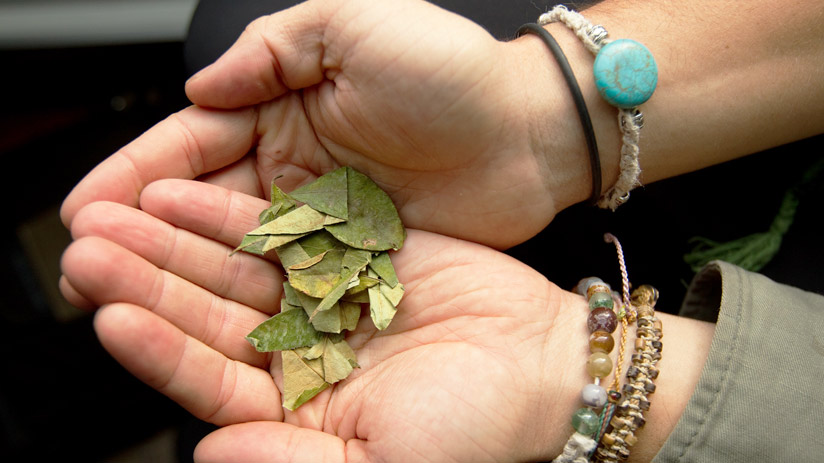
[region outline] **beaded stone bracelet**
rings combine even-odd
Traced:
[[[658,74],[657,65],[650,51],[639,42],[629,39],[609,40],[607,30],[601,26],[594,26],[579,13],[560,5],[539,16],[538,24],[545,25],[555,22],[562,22],[580,38],[585,46],[595,57],[593,71],[596,87],[607,102],[619,109],[619,126],[622,133],[622,142],[619,179],[598,201],[598,206],[614,210],[628,200],[630,191],[640,184],[639,179],[641,170],[638,162],[640,131],[643,126],[643,115],[637,107],[649,99],[652,95],[657,85]]]
[[[593,277],[581,280],[575,290],[587,299],[590,311],[586,320],[589,336],[590,355],[586,366],[588,374],[593,378],[593,382],[584,386],[581,393],[581,399],[585,406],[577,410],[572,417],[572,425],[575,431],[566,444],[562,452],[552,461],[558,463],[581,463],[588,462],[591,454],[597,448],[598,434],[601,428],[601,410],[608,402],[608,393],[600,384],[601,380],[609,376],[612,371],[612,360],[609,355],[616,344],[612,334],[618,326],[618,318],[614,311],[614,301],[610,285],[597,278]]]
[[[649,394],[655,393],[654,381],[660,373],[655,364],[661,359],[662,345],[662,322],[655,317],[654,306],[658,298],[658,292],[653,286],[643,285],[632,292],[632,303],[636,312],[637,338],[635,342],[635,353],[631,358],[631,366],[626,370],[627,382],[623,387],[624,398],[617,407],[606,432],[602,437],[595,454],[596,461],[607,463],[615,463],[626,460],[630,454],[629,448],[637,442],[636,432],[645,424],[644,412],[650,408]]]

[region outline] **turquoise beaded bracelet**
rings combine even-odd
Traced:
[[[639,42],[629,39],[609,40],[607,30],[601,26],[594,26],[579,13],[560,5],[539,16],[538,24],[544,25],[556,22],[562,22],[580,38],[588,50],[595,55],[593,74],[596,86],[607,102],[619,109],[619,126],[622,133],[622,142],[619,179],[598,201],[599,207],[615,209],[628,200],[630,191],[640,185],[639,178],[641,170],[638,162],[640,131],[643,125],[643,116],[638,106],[647,101],[652,95],[657,85],[658,75],[657,65],[650,51]]]

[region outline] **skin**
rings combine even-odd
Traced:
[[[584,299],[556,287],[527,267],[495,251],[526,240],[546,226],[559,211],[589,196],[589,166],[575,109],[542,41],[532,36],[501,44],[470,22],[420,1],[316,0],[254,22],[226,55],[186,83],[193,106],[167,118],[93,170],[67,198],[60,213],[76,240],[63,255],[61,291],[75,305],[97,309],[95,327],[102,343],[125,368],[199,417],[224,427],[204,440],[195,453],[198,461],[396,461],[424,456],[440,461],[514,461],[555,457],[570,433],[568,422],[586,378],[582,368],[587,358]],[[603,2],[585,13],[592,22],[605,25],[613,37],[633,37],[651,48],[660,68],[658,93],[643,107],[647,119],[641,146],[642,181],[648,183],[824,131],[824,81],[815,78],[824,59],[821,2],[794,2],[792,7],[710,2]],[[378,333],[365,322],[351,335],[362,369],[292,414],[280,409],[278,358],[255,353],[242,337],[278,308],[282,268],[254,256],[227,254],[255,224],[271,179],[283,174],[281,186],[286,192],[342,164],[364,171],[390,194],[410,232],[408,244],[395,257],[396,269],[409,290],[390,329]],[[667,348],[648,426],[632,453],[639,461],[650,460],[677,422],[700,374],[712,335],[712,325],[663,315]],[[602,155],[605,189],[616,179],[619,145],[614,110],[597,97],[589,75],[593,59],[563,25],[551,25],[585,92]]]
[[[110,202],[93,203],[79,213],[71,227],[75,242],[66,250],[62,264],[72,285],[99,307],[94,324],[102,345],[129,371],[182,405],[195,416],[225,427],[207,437],[196,449],[197,462],[288,461],[530,461],[553,458],[571,432],[569,418],[579,402],[578,393],[588,380],[584,367],[587,358],[586,301],[580,296],[561,290],[532,269],[488,247],[413,229],[405,246],[392,258],[408,293],[388,330],[378,332],[366,316],[348,338],[362,367],[294,412],[280,409],[280,356],[256,353],[243,336],[277,310],[282,270],[275,264],[247,254],[228,255],[254,223],[265,201],[201,182],[166,180],[149,185],[140,197],[140,210]],[[649,419],[655,423],[634,450],[641,459],[653,455],[677,421],[700,374],[713,329],[710,324],[663,315],[666,333],[666,365],[678,365],[678,374],[662,375]]]
[[[94,169],[65,200],[61,216],[68,227],[80,207],[100,199],[136,206],[141,189],[160,178],[197,178],[258,196],[267,195],[269,180],[281,174],[286,191],[338,166],[349,165],[366,173],[392,196],[406,225],[501,248],[523,242],[545,227],[559,211],[588,197],[590,185],[589,164],[577,116],[563,79],[541,40],[530,35],[508,43],[498,42],[473,23],[420,1],[404,0],[386,6],[367,1],[316,0],[253,22],[228,53],[187,82],[187,94],[196,105],[168,118]],[[658,91],[643,107],[647,121],[641,144],[642,182],[649,183],[822,132],[824,121],[817,115],[824,102],[824,81],[808,77],[819,74],[824,57],[822,5],[812,0],[796,7],[776,8],[764,1],[742,10],[736,2],[710,2],[711,16],[695,14],[703,10],[695,2],[676,8],[666,2],[646,2],[643,15],[621,2],[604,2],[586,12],[592,23],[608,25],[613,37],[632,37],[647,45],[656,57],[660,70]],[[617,178],[620,143],[615,111],[597,95],[590,73],[593,58],[566,27],[557,23],[548,27],[567,54],[586,97],[601,152],[605,190]],[[680,35],[662,34],[661,24],[677,24]],[[712,18],[727,20],[722,29]]]

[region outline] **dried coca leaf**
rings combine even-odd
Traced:
[[[290,310],[273,316],[256,327],[246,338],[258,352],[269,352],[279,350],[286,350],[313,345],[321,339],[323,335],[312,327],[304,311]]]
[[[313,182],[303,186],[291,192],[290,196],[295,199],[304,203],[316,210],[337,218],[344,219],[348,219],[347,182],[347,168],[343,167],[328,173],[320,177]]]
[[[304,360],[301,355],[294,350],[285,350],[281,352],[284,388],[283,395],[283,407],[293,411],[319,393],[329,387],[329,384],[310,366],[310,362],[320,363],[322,369],[322,360]]]
[[[382,190],[369,178],[351,168],[346,167],[348,194],[348,217],[346,221],[338,224],[324,226],[328,231],[340,241],[355,248],[373,251],[382,251],[392,249],[397,250],[401,248],[406,237],[406,233],[397,211],[389,196]]]
[[[261,226],[246,235],[237,249],[262,256],[274,248],[287,276],[283,289],[280,313],[261,324],[246,337],[259,352],[281,350],[284,378],[283,406],[292,411],[334,383],[346,378],[358,365],[355,353],[345,341],[345,332],[357,329],[361,315],[361,304],[368,304],[372,321],[379,330],[387,329],[404,294],[404,287],[399,282],[387,250],[400,248],[405,238],[405,230],[388,195],[364,175],[347,166],[329,173],[289,194],[284,193],[272,182],[271,205],[258,216]]]

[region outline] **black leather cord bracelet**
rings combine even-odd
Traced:
[[[585,137],[590,159],[592,180],[592,192],[588,202],[593,205],[597,203],[601,194],[602,178],[599,154],[595,134],[584,97],[578,85],[577,80],[567,59],[557,42],[543,27],[535,23],[526,23],[517,30],[517,38],[526,33],[531,33],[540,37],[546,44],[554,56],[568,85],[577,109]]]

